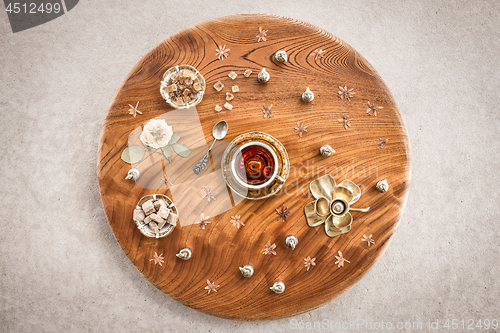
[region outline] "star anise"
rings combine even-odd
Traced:
[[[210,294],[211,291],[217,292],[217,290],[215,290],[221,286],[219,285],[215,285],[215,282],[211,283],[208,279],[207,281],[207,285],[204,289],[208,290],[208,294]]]
[[[344,266],[345,261],[346,262],[349,263],[351,262],[346,259],[345,259],[340,251],[338,251],[339,256],[335,256],[335,258],[338,260],[333,264],[337,264],[339,268]]]
[[[272,106],[272,105],[268,106],[263,106],[262,110],[264,114],[263,117],[264,118],[272,118],[274,117],[271,110]]]
[[[158,255],[156,251],[152,259],[150,259],[150,261],[154,261],[155,265],[158,264],[159,264],[161,267],[163,262],[164,264],[164,260],[163,253],[159,255]]]
[[[312,260],[309,255],[308,257],[304,259],[305,263],[304,262],[306,269],[307,267],[307,271],[313,266],[317,265],[316,264],[315,262],[316,258],[312,258]]]
[[[350,98],[354,96],[353,88],[349,89],[345,86],[343,87],[339,86],[339,90],[340,90],[338,93],[340,98],[343,99],[345,98],[346,99],[350,101]]]
[[[288,207],[285,207],[283,203],[281,210],[277,209],[276,208],[276,213],[278,216],[277,220],[280,221],[278,220],[282,219],[284,223],[285,222],[287,221],[288,216],[292,215],[291,214],[288,210]]]
[[[311,53],[315,56],[315,60],[317,60],[324,57],[324,53],[326,53],[326,51],[320,49],[317,49]]]
[[[210,189],[206,188],[208,187],[202,186],[206,194],[203,198],[203,199],[207,199],[208,203],[209,202],[212,200],[216,201],[216,197],[218,193],[214,191],[212,191],[212,186]]]
[[[206,221],[211,217],[207,216],[205,217],[204,213],[201,213],[200,218],[200,222],[197,223],[201,224],[199,226],[199,228],[204,230],[206,225],[212,222]]]
[[[256,36],[257,39],[258,37],[258,42],[263,41],[267,41],[267,31],[269,30],[263,30],[262,27],[259,27],[259,35]]]
[[[378,144],[378,148],[386,148],[387,144],[387,143],[389,139],[384,139],[380,138],[380,142]]]
[[[216,50],[216,55],[219,60],[223,60],[225,56],[227,59],[228,55],[228,51],[229,53],[230,49],[225,47],[227,46],[225,45],[221,46],[220,44]]]
[[[166,186],[172,186],[173,184],[172,182],[171,184],[170,177],[168,177],[168,178],[164,176],[164,177],[160,179],[160,183],[165,185]]]
[[[138,105],[139,105],[139,101],[138,101],[135,107],[129,104],[130,109],[128,111],[130,112],[128,113],[134,116],[135,118],[137,114],[141,114],[142,116],[142,112],[137,109]]]
[[[265,246],[264,251],[261,253],[265,255],[270,254],[277,255],[275,251],[276,245],[275,243],[271,244],[269,240]]]
[[[239,215],[235,215],[237,216],[231,216],[231,218],[230,222],[239,229],[241,227],[239,226],[244,226],[244,224],[240,219],[241,216]]]
[[[342,119],[338,119],[339,122],[344,124],[343,125],[344,129],[348,129],[346,128],[351,127],[351,122],[353,119],[354,118],[349,118],[343,114],[342,117]]]
[[[375,244],[375,240],[373,238],[372,240],[372,235],[369,235],[368,237],[365,235],[363,235],[362,241],[367,242],[368,246],[368,248],[371,244]]]
[[[304,123],[300,124],[300,121],[297,122],[297,127],[295,127],[295,129],[294,133],[298,133],[299,137],[302,138],[303,132],[307,132],[307,127],[309,126],[304,126]]]
[[[368,107],[370,107],[366,110],[367,114],[371,115],[372,116],[377,116],[377,110],[384,108],[382,107],[378,107],[374,105],[372,105],[368,100]]]

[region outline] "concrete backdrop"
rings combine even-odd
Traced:
[[[40,26],[13,35],[5,11],[0,11],[0,198],[0,332],[285,332],[308,322],[361,320],[396,323],[439,321],[440,326],[448,319],[500,319],[499,221],[500,89],[500,5],[499,1],[338,1],[326,0],[285,2],[281,1],[153,1],[81,1],[71,12]],[[129,71],[144,54],[171,35],[194,24],[216,17],[238,13],[268,13],[293,17],[316,25],[336,35],[354,47],[378,70],[398,101],[409,133],[412,152],[412,182],[406,211],[387,251],[362,280],[342,295],[323,307],[292,318],[265,322],[237,322],[212,317],[183,306],[155,288],[133,267],[113,237],[101,205],[96,174],[96,160],[100,128],[112,98]]]

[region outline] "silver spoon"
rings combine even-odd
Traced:
[[[228,131],[228,125],[226,121],[221,121],[217,123],[216,123],[214,127],[213,126],[212,134],[215,140],[214,140],[209,149],[205,155],[193,169],[193,172],[198,175],[199,174],[204,170],[208,161],[210,152],[212,149],[216,141],[219,140],[223,139],[226,135]]]

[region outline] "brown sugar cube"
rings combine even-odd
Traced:
[[[182,71],[181,69],[180,75],[181,77],[186,78],[191,78],[192,74],[192,72],[191,71],[187,69],[183,69]]]
[[[186,88],[183,84],[179,84],[178,86],[178,90],[182,91]]]
[[[220,91],[224,86],[224,84],[220,81],[218,81],[218,82],[214,84],[214,88],[218,91]]]
[[[199,96],[196,94],[192,93],[188,96],[193,100],[195,99]]]
[[[172,84],[167,86],[164,88],[164,91],[168,93],[173,92],[178,90],[176,89],[178,89],[176,84]]]
[[[184,103],[187,104],[191,101],[191,98],[188,96],[184,96],[183,99]]]
[[[237,76],[237,74],[233,71],[231,71],[228,75],[233,81]]]
[[[179,74],[176,72],[172,73],[172,74],[169,79],[169,81],[171,80],[173,82],[177,81],[179,77]]]
[[[144,221],[145,217],[145,214],[143,210],[141,209],[135,209],[133,213],[133,220],[138,221]]]
[[[166,220],[166,222],[173,226],[176,226],[176,224],[178,220],[178,215],[172,212],[170,212],[169,216]]]
[[[150,214],[155,212],[154,204],[153,203],[153,199],[150,199],[142,204],[142,208],[145,214],[146,215],[150,215]]]
[[[236,84],[235,86],[232,86],[232,92],[234,93],[239,92],[239,88]]]
[[[157,211],[159,210],[161,206],[159,201],[161,200],[156,200],[155,202],[154,200],[154,204],[153,202],[155,210]]]
[[[158,224],[163,222],[164,220],[164,219],[160,217],[160,216],[155,213],[154,213],[150,215],[152,220],[157,223],[158,223]]]
[[[227,101],[224,105],[225,108],[229,110],[232,110],[233,106],[229,103]]]
[[[226,94],[226,100],[229,101],[233,99],[234,97],[234,95],[232,93],[228,92]]]
[[[146,216],[145,220],[144,218],[144,223],[146,224],[150,224],[148,223],[152,222],[152,218],[150,216]]]
[[[185,104],[183,98],[181,97],[177,97],[175,101],[176,104],[179,105],[183,105]]]
[[[219,112],[223,110],[223,108],[221,106],[217,105],[215,107],[215,111]]]
[[[157,213],[157,215],[163,219],[167,219],[169,215],[170,211],[170,209],[164,206],[160,207]]]
[[[161,232],[161,230],[167,223],[166,220],[162,220],[164,221],[160,223],[158,223],[158,228]]]
[[[252,71],[253,70],[248,69],[244,72],[244,76],[247,77],[249,77],[251,75]]]
[[[186,89],[181,93],[185,96],[187,96],[191,93],[190,89]]]
[[[193,84],[193,80],[189,78],[184,81],[185,85],[190,86],[194,85]]]
[[[155,222],[151,222],[150,221],[149,226],[154,233],[159,233],[159,229],[157,224]]]
[[[195,93],[200,91],[202,90],[202,86],[200,82],[197,82],[193,84],[192,87],[193,92],[195,92]]]
[[[157,212],[161,207],[169,208],[168,207],[168,205],[164,200],[160,199],[159,199],[154,202],[154,206]]]

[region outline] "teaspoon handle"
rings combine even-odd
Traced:
[[[199,175],[205,168],[208,162],[209,158],[210,151],[211,151],[214,145],[217,140],[214,140],[209,149],[202,159],[199,162],[193,169],[193,172],[197,175]]]

